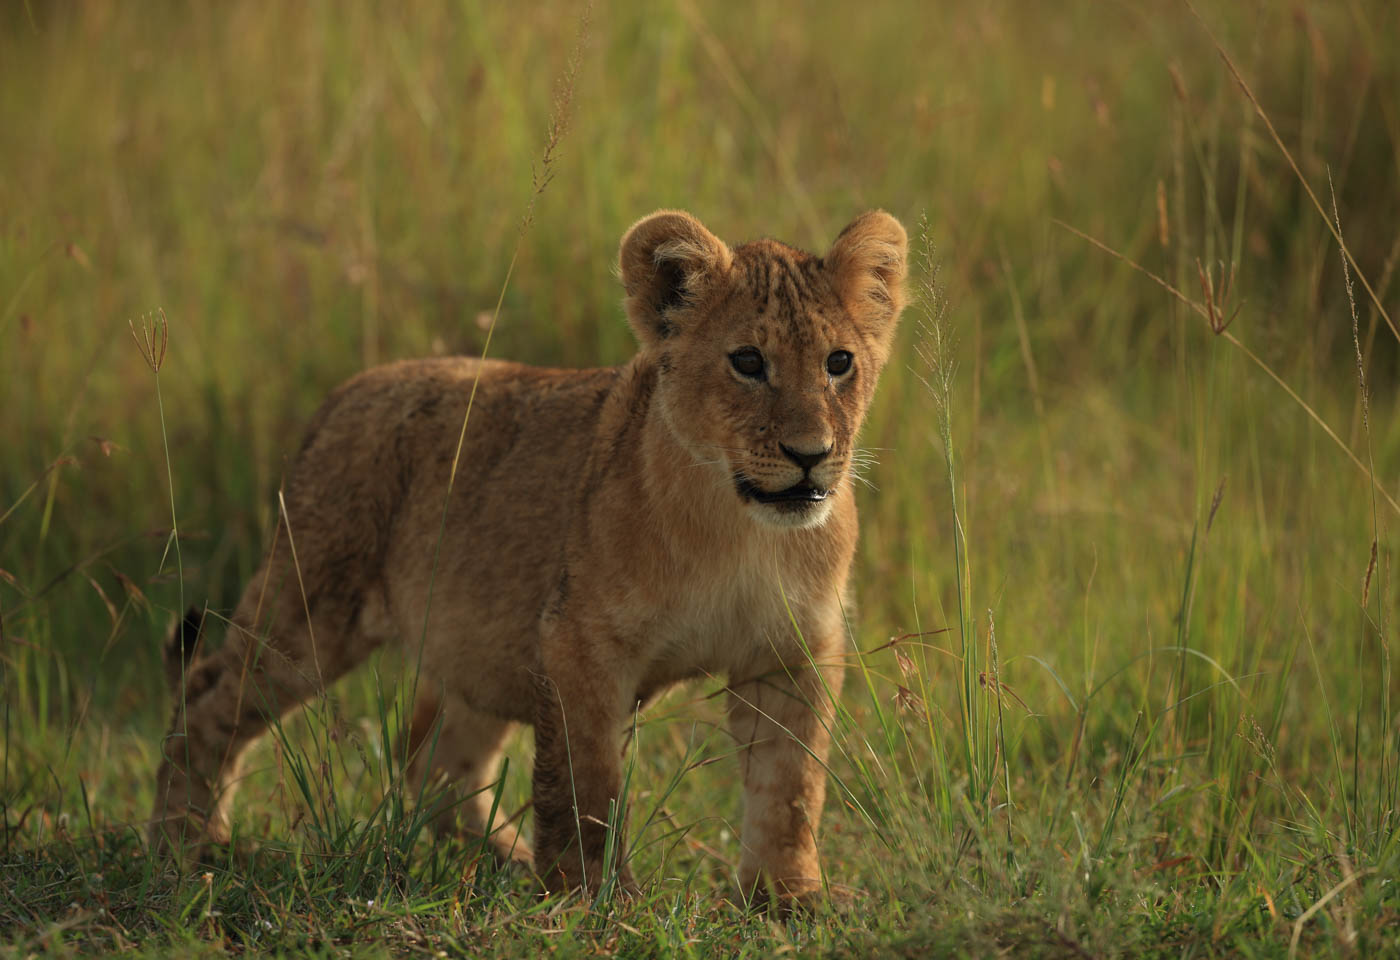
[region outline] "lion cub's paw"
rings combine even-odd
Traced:
[[[863,893],[855,888],[837,884],[829,884],[822,886],[811,886],[800,890],[772,892],[765,887],[759,887],[746,897],[741,896],[741,900],[751,912],[762,912],[781,921],[804,917],[810,918],[828,914],[844,917],[852,913]]]

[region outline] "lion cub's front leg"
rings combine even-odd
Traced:
[[[596,646],[576,641],[574,630],[551,629],[544,645],[544,663],[536,687],[535,756],[533,798],[536,825],[535,865],[552,893],[581,889],[591,894],[597,892],[612,870],[618,872],[624,888],[632,885],[625,867],[621,831],[621,734],[628,720],[628,698],[615,665],[603,662]]]
[[[837,663],[825,662],[815,667],[809,663],[779,668],[762,677],[731,686],[729,727],[741,746],[740,759],[745,801],[740,878],[743,895],[761,901],[767,898],[769,885],[782,904],[810,901],[821,893],[822,878],[817,849],[817,835],[826,787],[826,767],[835,697],[839,694],[843,670]],[[842,646],[834,642],[825,658],[828,662]]]

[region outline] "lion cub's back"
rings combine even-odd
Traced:
[[[365,371],[336,389],[310,423],[287,483],[287,507],[308,592],[356,590],[384,597],[395,621],[422,615],[455,454],[474,379],[481,373],[455,478],[437,578],[438,589],[433,598],[433,621],[465,603],[475,621],[512,620],[502,629],[518,629],[538,615],[577,485],[594,441],[599,414],[618,377],[617,369],[563,370],[471,358],[438,358],[399,362]]]

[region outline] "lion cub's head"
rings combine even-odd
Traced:
[[[644,354],[654,359],[659,374],[655,396],[668,426],[698,462],[719,464],[716,475],[759,519],[778,526],[799,527],[820,524],[830,515],[834,496],[848,481],[855,438],[887,356],[904,298],[907,236],[899,221],[883,211],[867,212],[844,229],[825,256],[817,257],[769,239],[731,249],[685,212],[660,211],[637,222],[622,239],[620,259],[628,315]]]

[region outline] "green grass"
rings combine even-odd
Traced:
[[[1390,652],[1400,468],[1400,340],[1354,273],[1354,307],[1332,230],[1330,176],[1346,246],[1392,320],[1400,316],[1400,9],[1382,0],[1301,4],[1148,4],[815,4],[803,8],[615,1],[595,9],[547,189],[534,201],[561,77],[580,28],[576,5],[260,4],[13,4],[0,13],[0,723],[0,955],[99,953],[136,944],[142,954],[774,955],[1288,956],[1400,951],[1400,753]],[[911,307],[862,441],[872,452],[851,621],[856,648],[839,722],[823,851],[832,881],[857,890],[855,910],[780,923],[732,907],[739,798],[711,684],[679,689],[641,718],[627,799],[641,899],[562,906],[481,865],[476,845],[432,844],[398,787],[392,753],[408,679],[387,655],[262,744],[239,798],[239,831],[267,842],[252,862],[174,877],[147,861],[140,840],[167,703],[157,653],[181,598],[227,612],[273,531],[283,459],[326,390],[365,365],[403,356],[480,351],[504,287],[491,354],[540,363],[615,364],[632,351],[612,270],[616,242],[632,219],[661,205],[686,207],[731,241],[769,234],[820,250],[857,211],[878,205],[927,230],[948,308]],[[1088,235],[1203,305],[1197,262],[1232,282],[1221,336],[1188,303],[1074,231]],[[170,347],[155,384],[127,326],[162,308]],[[515,811],[528,796],[529,736],[514,747],[499,803]],[[1215,51],[1214,35],[1269,116],[1287,157]],[[534,206],[508,285],[521,219]]]

